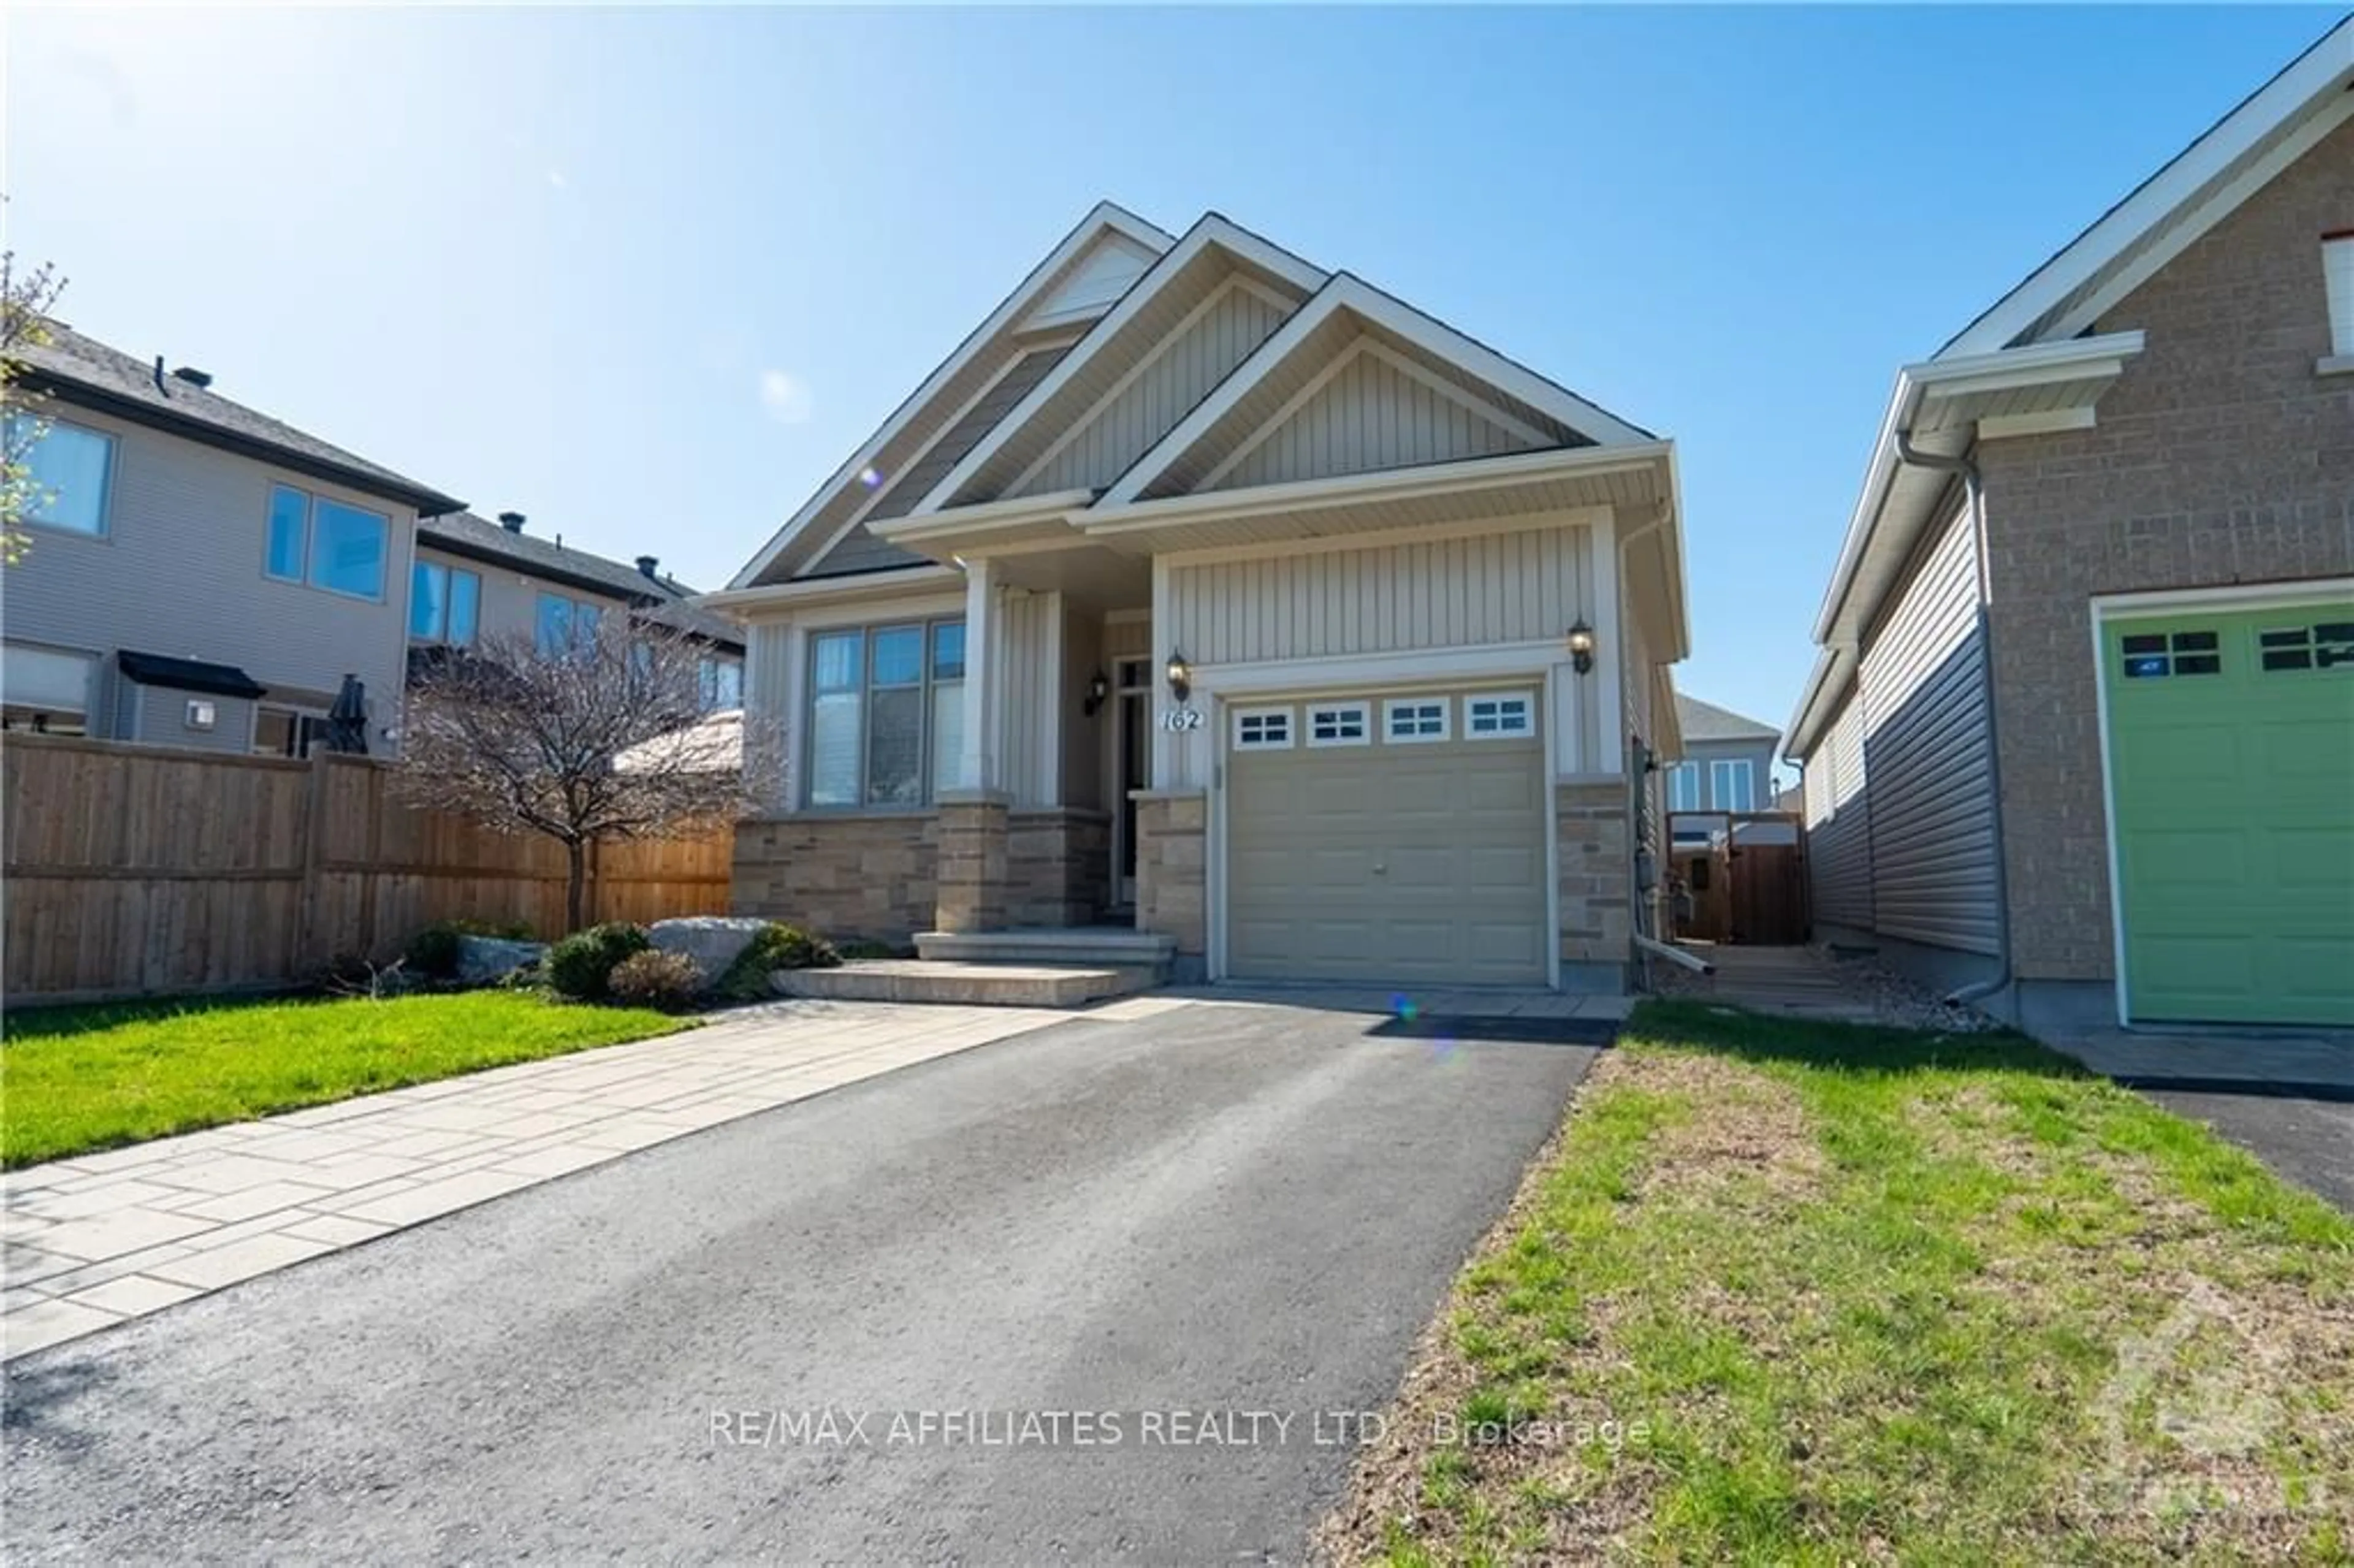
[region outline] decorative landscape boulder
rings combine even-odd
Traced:
[[[547,943],[464,935],[459,938],[456,978],[462,983],[472,985],[490,984],[521,968],[537,964],[547,952]]]
[[[726,974],[737,957],[768,922],[757,917],[694,916],[663,919],[647,927],[654,949],[683,954],[691,959],[705,976],[716,978]]]

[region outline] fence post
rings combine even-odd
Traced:
[[[309,757],[310,766],[298,826],[302,869],[293,959],[289,971],[294,979],[323,966],[332,955],[320,953],[320,905],[323,894],[327,789],[326,752],[322,748]]]

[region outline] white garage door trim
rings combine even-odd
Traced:
[[[2286,609],[2339,601],[2354,591],[2354,577],[2307,580],[2293,584],[2239,585],[2197,589],[2140,591],[2092,597],[2091,651],[2096,683],[2096,730],[2098,735],[2113,952],[2113,988],[2115,1012],[2120,1026],[2133,1026],[2127,991],[2126,934],[2109,732],[2109,695],[2104,638],[2108,619],[2147,615],[2169,609],[2217,606],[2238,609]]]
[[[1545,807],[1542,821],[1545,864],[1545,986],[1561,990],[1558,815],[1552,800],[1562,776],[1580,772],[1576,752],[1591,677],[1576,676],[1568,664],[1548,662],[1562,652],[1554,643],[1483,649],[1440,650],[1344,661],[1318,661],[1311,675],[1302,664],[1243,666],[1195,673],[1196,695],[1211,704],[1209,732],[1221,739],[1212,761],[1205,846],[1207,975],[1213,981],[1229,979],[1226,744],[1234,710],[1337,697],[1362,698],[1371,690],[1373,714],[1379,723],[1384,697],[1422,690],[1446,694],[1458,706],[1464,688],[1507,681],[1521,683],[1497,694],[1519,695],[1535,684],[1543,718]],[[1326,678],[1311,687],[1299,684],[1302,676]],[[1419,681],[1409,674],[1409,659],[1421,666]]]

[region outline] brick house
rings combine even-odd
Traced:
[[[930,957],[1057,948],[1047,935],[1119,922],[1179,974],[1620,988],[1655,878],[1641,848],[1659,797],[1647,755],[1675,743],[1669,668],[1687,644],[1673,447],[1354,277],[1316,267],[1213,213],[1177,237],[1107,203],[1075,228],[720,592],[704,600],[748,625],[747,714],[787,738],[783,791],[737,832],[734,904],[848,936],[907,938]]]
[[[2354,20],[2343,22],[1925,361],[1900,372],[1814,636],[1821,651],[1788,731],[1785,754],[1803,766],[1818,924],[2036,1030],[2186,1022],[2354,1024]]]

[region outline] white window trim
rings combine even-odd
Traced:
[[[1696,812],[1702,810],[1704,799],[1700,770],[1701,765],[1697,760],[1689,759],[1671,765],[1669,769],[1667,797],[1670,813]],[[1680,777],[1690,780],[1690,805],[1676,805],[1676,780]],[[1835,768],[1826,769],[1835,777]]]
[[[1710,761],[1708,802],[1711,809],[1720,812],[1744,812],[1755,810],[1756,789],[1755,768],[1753,759],[1745,758],[1716,758]],[[1732,789],[1721,788],[1721,779],[1744,777],[1748,779],[1749,804],[1737,806],[1731,801]]]
[[[1311,748],[1321,748],[1371,746],[1373,738],[1373,715],[1370,701],[1349,700],[1335,702],[1311,703],[1307,705],[1302,731],[1305,745]],[[1357,735],[1320,738],[1315,734],[1320,719],[1337,719],[1343,715],[1354,715],[1357,726]]]
[[[1464,738],[1468,741],[1493,741],[1533,738],[1537,734],[1537,694],[1526,691],[1468,693],[1464,697]],[[1522,705],[1520,727],[1500,729],[1484,733],[1474,729],[1471,705],[1485,702],[1502,704],[1517,702]]]
[[[854,692],[859,701],[856,800],[846,802],[814,801],[816,770],[814,756],[804,747],[793,758],[800,771],[794,796],[800,810],[819,814],[844,815],[927,812],[935,810],[943,787],[937,777],[938,736],[934,723],[936,694],[948,687],[960,691],[975,676],[968,641],[961,674],[945,678],[935,673],[935,654],[939,627],[967,625],[961,614],[931,612],[809,627],[801,649],[800,696],[801,731],[814,738],[816,705],[821,695]],[[876,690],[922,693],[917,767],[920,795],[915,803],[879,803],[868,801],[873,696]],[[922,630],[921,677],[918,683],[877,688],[872,679],[873,639],[878,631],[912,629]],[[856,686],[819,691],[817,644],[823,637],[854,635],[860,640],[860,678]]]
[[[1397,745],[1444,743],[1452,739],[1452,699],[1445,697],[1415,696],[1389,698],[1384,700],[1381,732],[1384,744]],[[1434,707],[1437,710],[1440,728],[1436,734],[1399,734],[1394,726],[1395,715],[1402,710],[1416,710],[1420,723],[1420,710]]]
[[[1231,722],[1231,746],[1235,751],[1259,751],[1293,748],[1298,743],[1299,726],[1295,710],[1288,705],[1243,707],[1233,709]],[[1246,737],[1244,721],[1253,719],[1265,720],[1278,718],[1282,721],[1282,738]]]

